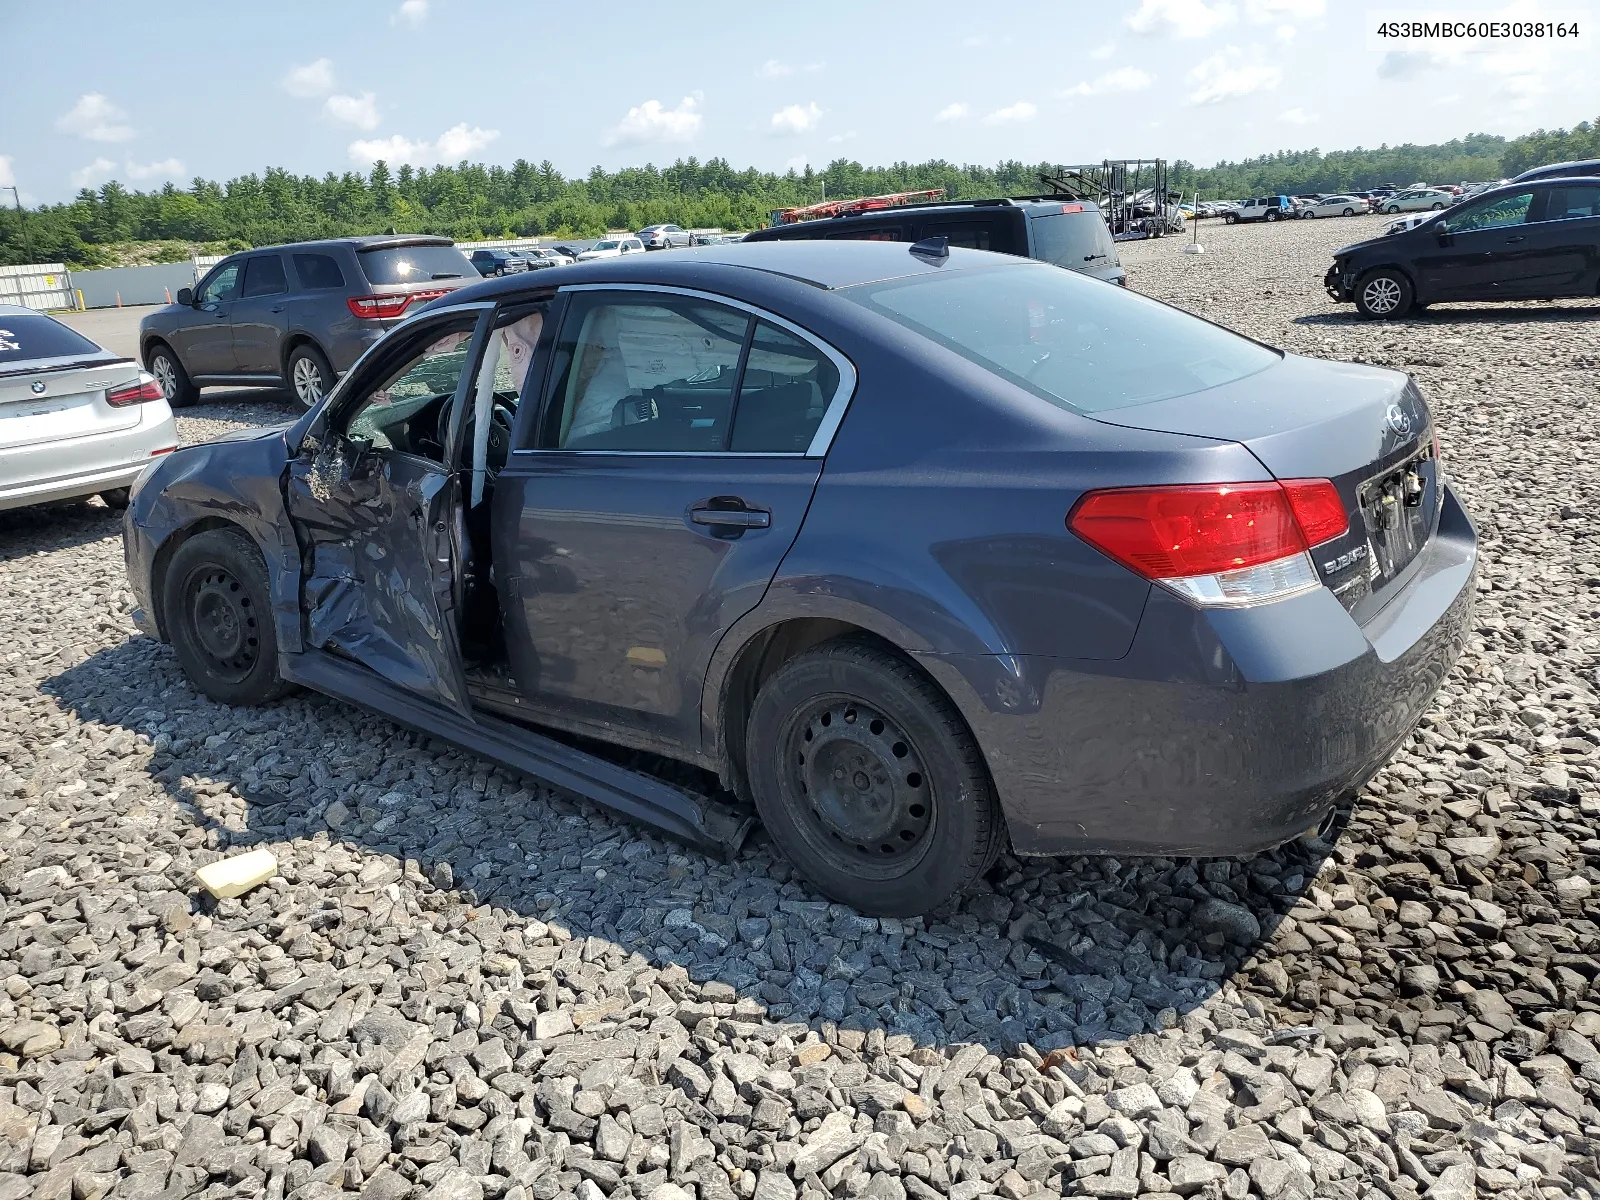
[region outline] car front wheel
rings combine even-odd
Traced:
[[[926,913],[964,890],[993,863],[1004,837],[1000,810],[983,759],[969,731],[942,692],[911,665],[874,645],[846,640],[824,644],[782,665],[760,689],[746,731],[746,766],[756,807],[776,845],[820,891],[869,915],[910,916]]]
[[[312,345],[306,344],[295,348],[288,361],[287,370],[292,392],[302,408],[309,410],[318,403],[334,381],[334,374],[326,358],[319,349]]]
[[[1236,223],[1238,218],[1234,213],[1229,213],[1224,216],[1225,223],[1230,225]]]
[[[194,386],[177,355],[163,342],[153,348],[148,357],[148,366],[169,406],[173,408],[192,406],[198,399],[199,389]]]
[[[214,700],[233,705],[254,705],[273,700],[293,689],[278,675],[276,642],[266,566],[260,552],[248,536],[236,529],[217,529],[200,533],[182,544],[174,554],[162,581],[163,611],[166,626],[183,672],[199,690]]]
[[[1392,215],[1397,214],[1401,211],[1397,205],[1390,205],[1382,211]]]
[[[1313,210],[1307,209],[1301,215],[1303,219],[1314,219],[1317,215]]]
[[[1390,319],[1402,316],[1411,308],[1414,300],[1414,290],[1408,278],[1397,270],[1385,268],[1373,272],[1362,279],[1355,289],[1356,307],[1361,316],[1370,319]]]

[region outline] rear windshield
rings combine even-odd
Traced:
[[[475,277],[477,272],[462,252],[453,245],[411,245],[359,251],[359,258],[364,274],[372,285],[413,283],[452,278]]]
[[[1059,406],[1086,415],[1195,393],[1257,373],[1279,361],[1278,353],[1174,308],[1079,274],[1023,264],[933,275],[840,289],[840,293]]]
[[[101,347],[64,325],[44,315],[0,315],[0,364],[9,365],[37,359],[68,357],[81,358],[106,354]]]
[[[1034,246],[1031,257],[1072,269],[1083,270],[1118,265],[1115,247],[1105,221],[1097,211],[1084,211],[1075,213],[1059,213],[1029,218]]]

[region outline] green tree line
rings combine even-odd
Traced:
[[[276,167],[219,183],[196,177],[186,189],[170,184],[152,192],[131,191],[115,181],[80,191],[73,201],[19,212],[0,210],[0,264],[61,261],[78,268],[107,264],[113,243],[166,241],[222,244],[230,248],[395,230],[446,234],[462,240],[517,236],[596,236],[607,230],[671,221],[686,226],[746,229],[765,224],[774,210],[833,197],[942,187],[952,199],[1038,192],[1040,172],[1060,170],[1058,164],[1005,161],[993,167],[933,161],[874,167],[839,158],[823,169],[778,173],[733,169],[725,158],[690,158],[660,168],[649,165],[610,172],[595,166],[586,177],[564,177],[549,161],[498,166],[468,163],[425,169],[376,163],[370,172],[298,176]],[[1170,170],[1173,187],[1215,198],[1362,188],[1381,184],[1495,179],[1547,161],[1600,156],[1600,126],[1584,121],[1570,130],[1539,131],[1513,139],[1479,133],[1438,145],[1405,145],[1322,153],[1317,150],[1285,152],[1202,168],[1178,159]]]

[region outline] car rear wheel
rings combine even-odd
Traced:
[[[1344,208],[1341,215],[1348,217],[1356,215],[1354,208]]]
[[[199,690],[216,701],[233,705],[255,705],[275,699],[293,689],[278,675],[276,642],[265,563],[255,544],[241,530],[221,529],[200,533],[177,548],[162,582],[165,623],[184,673]]]
[[[148,358],[149,368],[169,406],[173,408],[192,406],[198,399],[199,391],[193,384],[175,352],[163,343],[158,343],[151,351]]]
[[[869,915],[904,916],[924,914],[964,890],[993,863],[1003,844],[1002,817],[982,758],[968,730],[941,691],[910,665],[871,644],[847,640],[825,644],[786,663],[760,688],[746,731],[746,766],[757,810],[778,847],[820,891]]]
[[[334,381],[334,374],[326,358],[318,348],[307,343],[294,348],[287,365],[291,390],[302,408],[309,410],[318,403]]]
[[[100,499],[111,509],[120,511],[126,508],[130,501],[130,488],[123,488],[109,489],[98,493]]]
[[[1362,279],[1355,288],[1355,304],[1361,316],[1371,319],[1390,319],[1402,316],[1411,308],[1414,300],[1414,291],[1408,278],[1397,270],[1385,268],[1373,272]]]
[[[1278,219],[1278,213],[1275,211],[1268,211],[1265,215],[1265,220],[1272,223]]]
[[[1445,204],[1438,202],[1431,205],[1431,210],[1441,210],[1445,208]]]

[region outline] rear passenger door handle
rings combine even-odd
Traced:
[[[285,306],[281,304],[271,307],[270,312],[274,314],[280,314],[285,310]]]
[[[692,523],[703,526],[742,529],[771,527],[771,514],[767,510],[715,508],[708,506],[698,506],[690,509],[689,516]]]

